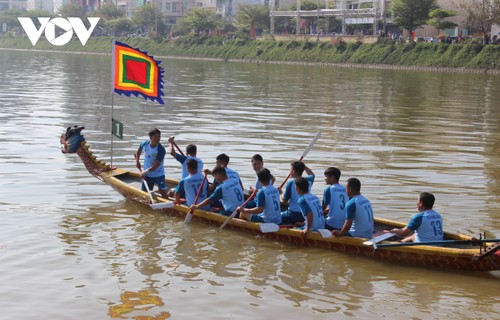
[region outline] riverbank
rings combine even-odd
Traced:
[[[363,68],[424,70],[441,71],[487,73],[500,74],[500,45],[463,44],[401,43],[383,40],[376,43],[364,44],[360,42],[347,43],[337,38],[329,42],[316,42],[309,40],[292,40],[286,41],[262,40],[225,39],[221,37],[186,37],[175,39],[154,39],[139,37],[117,39],[158,57],[168,58],[198,59],[266,63],[322,65]],[[74,40],[63,46],[57,48],[42,38],[34,47],[26,37],[17,39],[5,38],[0,38],[0,48],[31,50],[79,52],[110,54],[112,37],[96,37],[90,38],[86,45],[82,46],[78,40]]]

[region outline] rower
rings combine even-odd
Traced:
[[[417,208],[419,213],[415,214],[404,228],[395,228],[389,231],[404,239],[401,242],[420,242],[439,241],[443,240],[443,224],[441,215],[433,209],[435,198],[433,194],[428,192],[422,192],[419,196],[417,203]]]

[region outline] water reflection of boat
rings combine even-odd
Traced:
[[[226,227],[229,229],[246,232],[267,238],[285,241],[298,245],[314,246],[402,264],[407,264],[431,268],[479,271],[491,271],[500,269],[500,243],[486,243],[482,246],[472,242],[473,237],[445,232],[445,239],[466,242],[458,244],[449,242],[446,246],[431,246],[427,245],[409,246],[384,247],[376,250],[371,246],[362,244],[367,239],[346,237],[323,238],[318,232],[310,232],[305,239],[298,230],[282,228],[275,232],[261,232],[259,224],[233,218]],[[141,179],[139,174],[125,169],[113,168],[95,157],[90,150],[81,132],[84,127],[72,127],[61,137],[62,153],[77,153],[89,172],[112,187],[128,199],[149,206],[150,199],[148,194],[140,189]],[[196,210],[192,220],[217,225],[221,224],[228,218],[219,214],[200,210]],[[375,230],[405,227],[403,223],[383,219],[375,218]],[[163,213],[183,218],[189,211],[189,207],[182,205],[176,205],[171,208],[162,209]],[[175,186],[179,181],[171,179],[165,179],[169,187]],[[170,202],[170,200],[155,196],[155,202]],[[381,244],[390,244],[390,241],[385,241]]]

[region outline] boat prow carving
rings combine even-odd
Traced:
[[[111,166],[102,161],[97,159],[90,150],[86,142],[85,138],[81,132],[86,127],[77,125],[73,125],[68,127],[65,133],[61,135],[60,139],[61,149],[62,154],[77,153],[81,159],[88,171],[94,176],[102,180],[101,176],[102,172],[111,171]]]

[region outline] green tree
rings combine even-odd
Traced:
[[[429,14],[430,19],[426,23],[434,27],[438,30],[438,35],[440,30],[448,29],[453,28],[457,26],[457,24],[453,22],[444,20],[445,19],[456,16],[456,12],[452,10],[437,9],[433,9]]]
[[[466,23],[469,28],[479,30],[483,35],[483,43],[486,44],[488,43],[488,35],[491,30],[492,24],[500,24],[500,0],[462,0],[459,6],[463,12],[466,17]]]
[[[239,31],[245,32],[249,32],[252,38],[253,37],[257,28],[265,29],[268,30],[270,26],[269,7],[262,5],[241,5],[238,9],[234,22],[236,27]]]
[[[136,8],[133,12],[132,17],[132,21],[138,26],[142,26],[145,28],[144,32],[149,32],[162,30],[164,28],[163,23],[163,16],[161,12],[155,5],[151,4],[147,4]]]
[[[116,5],[112,3],[107,3],[103,5],[97,10],[92,13],[92,16],[97,16],[101,18],[101,20],[106,21],[116,19],[124,16],[124,12],[118,9]]]
[[[25,16],[26,12],[19,9],[5,9],[7,10],[0,11],[0,24],[1,24],[5,23],[7,27],[8,30],[18,27],[20,27],[20,22],[16,19],[19,17]]]
[[[318,5],[317,2],[311,1],[306,1],[308,0],[301,2],[300,6],[300,10],[305,10],[309,11],[312,10],[316,10],[318,9]],[[289,6],[289,10],[296,11],[297,9],[296,3],[294,3]],[[320,3],[319,6],[320,10],[322,8],[325,8],[325,5],[322,3]]]
[[[117,35],[121,36],[133,31],[135,27],[135,26],[132,20],[127,17],[121,17],[106,21],[105,26],[106,27],[110,28],[112,30],[114,35]]]
[[[429,18],[429,13],[433,10],[438,8],[436,0],[394,0],[391,2],[390,11],[392,12],[394,25],[395,24],[405,29],[411,34],[416,28],[421,26],[425,24]]]
[[[214,11],[209,9],[197,8],[192,8],[185,17],[178,21],[178,26],[175,28],[177,32],[186,33],[191,31],[197,34],[203,33],[207,33],[215,29],[218,20],[220,20],[220,16]]]
[[[86,16],[85,12],[83,8],[80,4],[69,2],[61,7],[58,12],[62,17],[76,17],[85,18]]]

